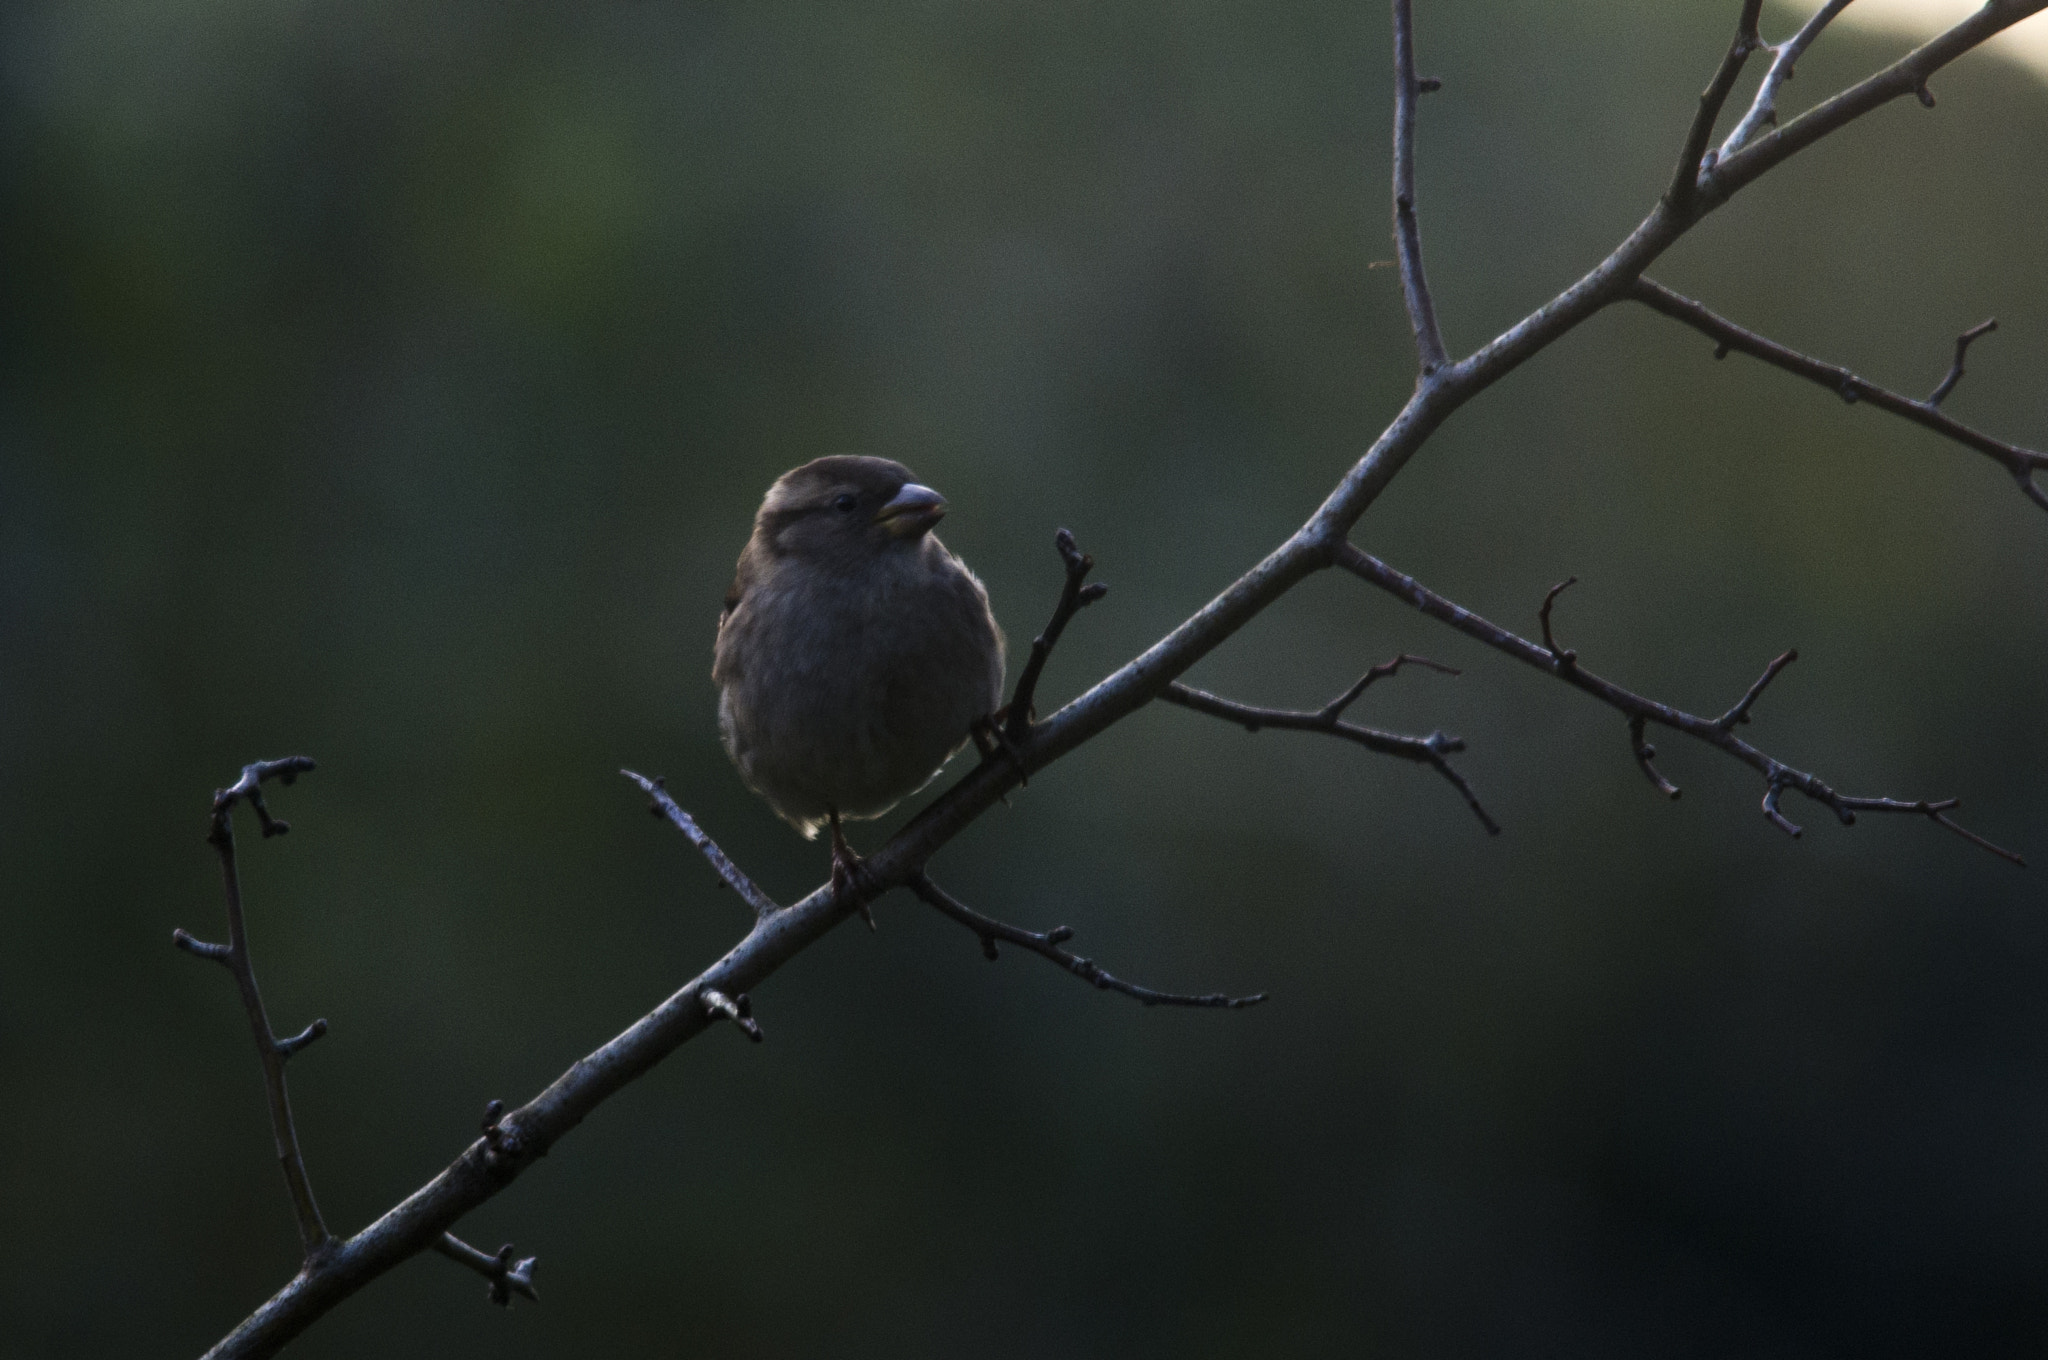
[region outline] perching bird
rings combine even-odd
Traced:
[[[720,619],[713,671],[724,743],[744,782],[808,839],[828,825],[833,837],[833,883],[843,888],[860,866],[839,829],[842,819],[874,818],[929,781],[1001,702],[1005,643],[980,580],[931,533],[947,502],[898,463],[874,457],[831,456],[792,469],[771,486],[757,514]]]

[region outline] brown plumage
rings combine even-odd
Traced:
[[[766,494],[720,618],[713,668],[724,744],[745,782],[807,838],[840,819],[876,817],[927,782],[1001,701],[1005,644],[980,581],[931,532],[946,503],[900,464],[880,458],[837,456],[818,459],[784,474]]]

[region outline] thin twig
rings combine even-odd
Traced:
[[[1007,717],[999,733],[1023,775],[1022,758],[1017,751],[1029,733],[1034,717],[1035,691],[1046,662],[1068,622],[1081,609],[1102,598],[1108,591],[1106,583],[1083,584],[1094,563],[1092,557],[1080,551],[1071,532],[1063,527],[1056,532],[1055,545],[1064,566],[1065,576],[1060,597],[1046,629],[1033,640],[1029,655],[1007,709]]]
[[[236,980],[264,1074],[275,1151],[291,1197],[306,1262],[320,1259],[333,1241],[318,1209],[302,1157],[288,1094],[285,1069],[290,1058],[327,1032],[326,1019],[317,1019],[298,1034],[280,1040],[271,1027],[254,973],[239,883],[232,822],[234,804],[245,801],[256,815],[265,837],[287,833],[289,824],[271,815],[262,795],[261,783],[274,778],[286,786],[317,766],[309,757],[291,757],[245,765],[234,785],[216,792],[211,810],[207,840],[217,851],[222,873],[230,940],[225,945],[198,940],[182,929],[173,930],[173,943],[194,955],[224,964]]]
[[[1412,0],[1392,0],[1395,100],[1393,162],[1394,232],[1404,296],[1417,349],[1421,376],[1425,381],[1449,363],[1425,270],[1415,204],[1414,137],[1419,97],[1424,91],[1424,81],[1417,77],[1413,46]]]
[[[1737,702],[1714,722],[1715,727],[1727,732],[1737,724],[1749,722],[1749,710],[1782,670],[1797,659],[1797,649],[1790,649],[1772,660],[1760,676]]]
[[[1216,993],[1196,995],[1162,992],[1117,978],[1091,960],[1059,947],[1075,933],[1063,925],[1044,932],[1033,932],[1001,922],[972,910],[939,888],[929,877],[919,872],[905,882],[926,903],[975,933],[981,940],[985,958],[993,961],[998,958],[997,941],[1009,943],[1044,957],[1100,989],[1120,992],[1148,1006],[1163,1005],[1196,1008],[1240,1009],[1267,1000],[1265,992],[1237,997]]]
[[[1965,374],[1964,363],[1968,348],[1977,339],[1996,330],[1998,324],[1996,318],[1990,318],[1959,334],[1955,342],[1954,355],[1949,371],[1926,400],[1925,406],[1937,407],[1953,390]]]
[[[1708,145],[1716,123],[1750,53],[1762,45],[1757,26],[1763,0],[1744,0],[1738,20],[1737,32],[1714,75],[1699,98],[1698,106],[1686,135],[1665,199],[1673,211],[1687,217],[1693,210],[1702,172],[1713,167],[1708,158]]]
[[[1645,735],[1645,715],[1638,713],[1629,718],[1629,729],[1632,752],[1639,767],[1655,788],[1669,798],[1675,800],[1681,796],[1681,789],[1666,778],[1653,764],[1657,749],[1647,742]]]
[[[1781,656],[1742,700],[1720,719],[1702,718],[1632,692],[1587,670],[1582,664],[1560,667],[1549,647],[1528,640],[1481,617],[1348,543],[1338,554],[1338,564],[1363,579],[1463,633],[1562,680],[1620,711],[1629,721],[1631,744],[1639,764],[1664,793],[1676,794],[1649,763],[1650,750],[1642,740],[1642,722],[1654,722],[1714,746],[1756,770],[1766,781],[1765,814],[1795,836],[1799,829],[1778,811],[1777,794],[1790,787],[1832,810],[1844,825],[1854,825],[1856,812],[1917,813],[1926,816],[1978,846],[2021,866],[2023,858],[1963,828],[1943,814],[1957,806],[1957,800],[1919,801],[1843,795],[1814,775],[1800,771],[1733,735],[1732,729],[1763,686],[1789,662]]]
[[[451,1233],[443,1233],[431,1243],[434,1250],[484,1276],[489,1282],[488,1298],[500,1307],[509,1307],[514,1292],[530,1301],[539,1302],[533,1279],[538,1257],[514,1258],[514,1244],[505,1242],[496,1254],[488,1254],[470,1245]]]
[[[1560,648],[1555,641],[1552,624],[1552,611],[1556,600],[1564,591],[1577,583],[1577,576],[1570,576],[1553,585],[1547,592],[1539,609],[1539,619],[1544,645],[1559,669],[1566,669],[1575,664],[1577,655],[1575,651]]]
[[[722,883],[732,889],[761,919],[781,910],[780,906],[751,880],[674,800],[667,792],[662,778],[650,779],[633,771],[622,769],[620,773],[641,787],[652,799],[651,811],[677,827],[704,856],[714,869]]]
[[[1716,341],[1720,349],[1742,352],[1829,389],[1849,402],[1864,402],[1933,431],[1999,462],[2032,500],[2048,511],[2048,495],[2034,480],[2035,474],[2048,467],[2048,455],[1996,439],[1956,421],[1938,409],[1932,398],[1924,403],[1875,385],[1847,369],[1812,358],[1723,318],[1703,305],[1649,279],[1639,277],[1631,287],[1628,295],[1654,310],[1685,323]],[[1957,359],[1952,371],[1959,378],[1964,341],[1959,338]],[[1944,396],[1953,383],[1946,381],[1936,395]],[[1986,330],[1980,326],[1967,335],[1972,338]]]
[[[1747,111],[1718,149],[1717,159],[1725,159],[1750,141],[1763,127],[1775,125],[1777,118],[1776,98],[1784,83],[1793,77],[1798,59],[1829,23],[1847,7],[1851,0],[1828,0],[1790,39],[1771,48],[1772,61]]]
[[[1419,665],[1451,675],[1459,673],[1453,668],[1412,655],[1404,655],[1373,666],[1345,692],[1318,711],[1297,711],[1257,707],[1233,701],[1175,681],[1158,696],[1164,701],[1234,723],[1253,733],[1267,727],[1332,735],[1374,751],[1430,766],[1455,787],[1490,835],[1502,830],[1481,804],[1467,781],[1445,758],[1466,749],[1463,740],[1439,731],[1423,737],[1391,733],[1341,721],[1341,715],[1374,681],[1395,674],[1403,664]]]

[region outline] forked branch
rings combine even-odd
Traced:
[[[232,815],[237,802],[245,802],[254,812],[266,838],[288,832],[289,824],[270,815],[261,785],[272,778],[285,785],[317,767],[312,759],[303,756],[251,763],[243,768],[235,784],[214,793],[207,842],[215,848],[221,868],[230,939],[224,944],[198,940],[181,928],[173,931],[173,944],[197,956],[222,963],[235,979],[263,1070],[275,1152],[291,1198],[306,1261],[316,1261],[332,1242],[317,1205],[303,1161],[288,1094],[285,1069],[290,1058],[326,1033],[327,1021],[318,1018],[296,1035],[281,1039],[271,1028],[254,971],[239,884]]]
[[[1642,738],[1645,723],[1657,723],[1718,748],[1759,772],[1766,784],[1762,810],[1768,819],[1795,838],[1803,832],[1778,809],[1783,790],[1793,789],[1829,808],[1844,825],[1853,825],[1859,812],[1920,814],[1971,843],[2020,866],[2025,860],[1960,825],[1946,815],[1960,800],[1908,800],[1842,794],[1816,776],[1793,767],[1732,734],[1769,683],[1792,661],[1792,652],[1776,658],[1738,703],[1716,719],[1699,717],[1628,690],[1585,669],[1574,653],[1557,648],[1555,642],[1535,643],[1485,619],[1349,543],[1338,554],[1339,565],[1422,612],[1491,647],[1558,678],[1616,709],[1628,720],[1632,750],[1643,771],[1661,791],[1674,798],[1678,791],[1650,764],[1654,751]],[[1552,588],[1545,607],[1555,600],[1559,587]]]
[[[1716,358],[1731,350],[1744,353],[1833,391],[1849,404],[1861,401],[1912,422],[1993,459],[2006,469],[2026,496],[2048,511],[2048,493],[2035,478],[2048,465],[2048,455],[1994,438],[1953,419],[1937,407],[1962,377],[1962,360],[1970,342],[1992,329],[1996,322],[1987,322],[1957,337],[1956,355],[1948,376],[1925,403],[1877,385],[1840,366],[1827,363],[1780,344],[1717,315],[1703,305],[1649,279],[1639,277],[1631,287],[1629,296],[1654,310],[1690,326],[1717,342]]]
[[[538,1263],[536,1257],[514,1258],[514,1244],[505,1242],[495,1254],[485,1253],[463,1241],[452,1233],[444,1233],[431,1244],[437,1252],[479,1273],[488,1281],[488,1298],[500,1307],[509,1307],[513,1293],[535,1302],[539,1300],[532,1276]]]
[[[960,903],[921,872],[908,878],[905,883],[916,895],[944,915],[971,930],[981,939],[984,957],[993,962],[999,957],[998,941],[1015,945],[1049,960],[1100,989],[1118,992],[1149,1006],[1160,1005],[1194,1008],[1241,1009],[1267,1000],[1265,993],[1234,997],[1222,993],[1188,994],[1159,991],[1118,978],[1090,959],[1060,947],[1075,934],[1070,927],[1060,926],[1044,932],[1033,932],[989,918]]]
[[[1080,610],[1102,598],[1109,588],[1101,582],[1089,584],[1084,580],[1095,564],[1091,556],[1080,551],[1071,532],[1062,527],[1055,533],[1055,544],[1065,571],[1064,583],[1051,620],[1035,639],[1008,706],[1006,719],[995,736],[1019,763],[1020,780],[1024,773],[1018,748],[1028,735],[1035,716],[1035,692],[1047,661],[1069,621]]]
[[[1299,711],[1257,707],[1233,701],[1175,681],[1158,696],[1164,701],[1234,723],[1255,734],[1264,727],[1319,733],[1350,741],[1376,752],[1431,766],[1457,790],[1489,834],[1499,834],[1501,828],[1480,803],[1466,779],[1445,758],[1466,749],[1462,739],[1437,731],[1425,737],[1391,733],[1342,721],[1343,712],[1375,682],[1394,674],[1404,665],[1417,665],[1451,675],[1460,673],[1455,669],[1417,656],[1405,654],[1369,668],[1357,682],[1318,711]]]
[[[1771,48],[1772,62],[1745,114],[1718,149],[1716,160],[1724,159],[1748,143],[1766,126],[1774,126],[1777,121],[1777,97],[1784,83],[1793,77],[1798,59],[1828,24],[1848,6],[1851,0],[1828,0],[1790,39]]]

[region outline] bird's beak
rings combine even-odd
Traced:
[[[945,498],[931,488],[915,483],[907,483],[889,501],[879,508],[874,518],[893,535],[900,538],[914,537],[931,529],[944,515],[946,506]]]

